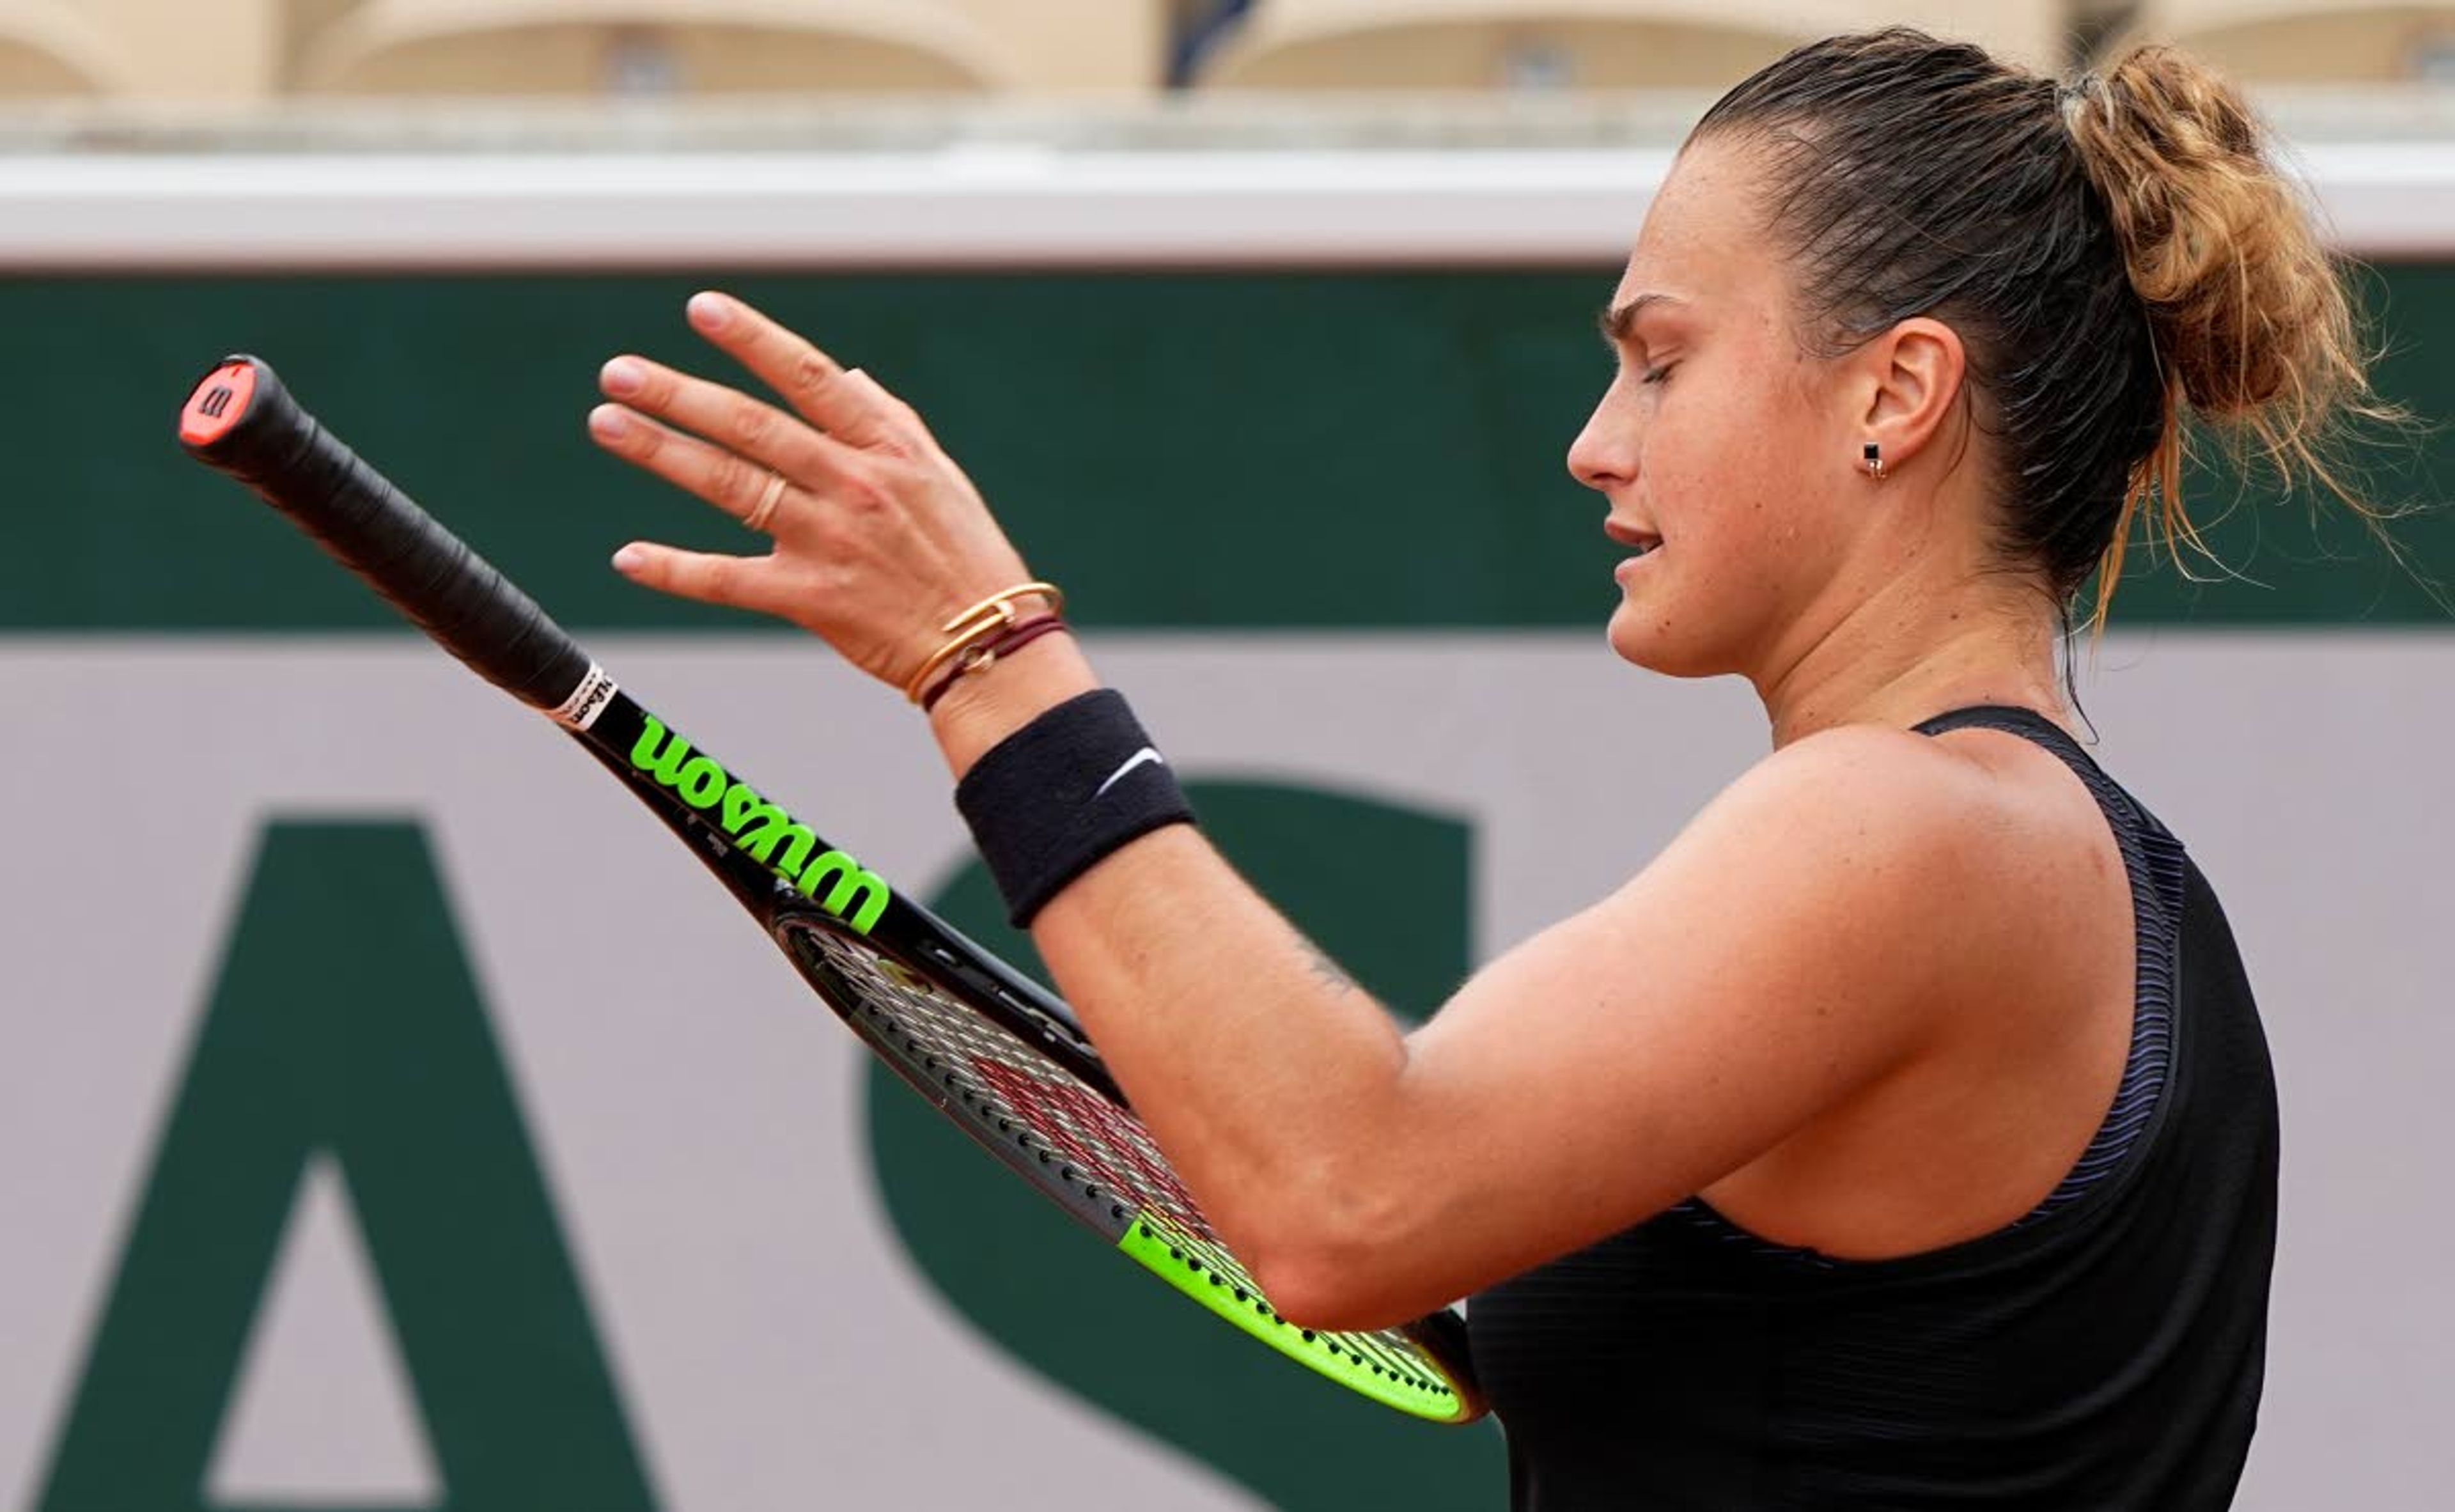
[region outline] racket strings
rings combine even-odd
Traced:
[[[1106,1156],[1119,1153],[1141,1179],[1139,1219],[1168,1245],[1172,1258],[1210,1283],[1228,1288],[1237,1305],[1253,1307],[1270,1321],[1282,1322],[1248,1271],[1213,1231],[1137,1119],[1106,1099],[1072,1081],[1053,1082],[1018,1076],[1003,1063],[984,1063],[977,1069],[1026,1120],[1025,1136],[1037,1137],[1089,1169],[1115,1169]],[[1425,1381],[1425,1374],[1403,1343],[1394,1347],[1371,1332],[1351,1334],[1301,1329],[1302,1338],[1335,1354],[1346,1351],[1359,1363],[1402,1379]]]
[[[943,1091],[1034,1158],[1047,1174],[1104,1204],[1117,1225],[1140,1224],[1148,1240],[1165,1244],[1171,1260],[1271,1324],[1296,1331],[1305,1343],[1373,1372],[1446,1397],[1451,1390],[1447,1377],[1404,1332],[1301,1330],[1279,1318],[1241,1262],[1226,1248],[1139,1119],[975,1010],[947,997],[927,978],[830,930],[795,932],[817,949],[841,984],[872,1020]]]

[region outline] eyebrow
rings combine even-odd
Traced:
[[[1619,305],[1607,307],[1598,317],[1598,328],[1606,342],[1615,346],[1632,339],[1635,322],[1647,310],[1659,306],[1684,306],[1687,302],[1669,293],[1648,292],[1634,297]]]

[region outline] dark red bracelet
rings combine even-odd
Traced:
[[[1070,628],[1060,615],[1048,614],[1020,620],[996,635],[965,650],[952,664],[951,670],[921,696],[919,702],[924,713],[930,711],[953,684],[968,674],[986,668],[1001,658],[1046,634]]]

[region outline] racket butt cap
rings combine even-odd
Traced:
[[[183,446],[199,451],[209,449],[231,433],[247,414],[255,396],[262,363],[245,354],[228,357],[198,382],[180,413],[178,433]]]

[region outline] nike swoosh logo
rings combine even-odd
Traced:
[[[1164,757],[1152,747],[1146,745],[1133,754],[1095,790],[1094,798],[1100,796],[1135,769],[1146,764],[1165,764]]]

